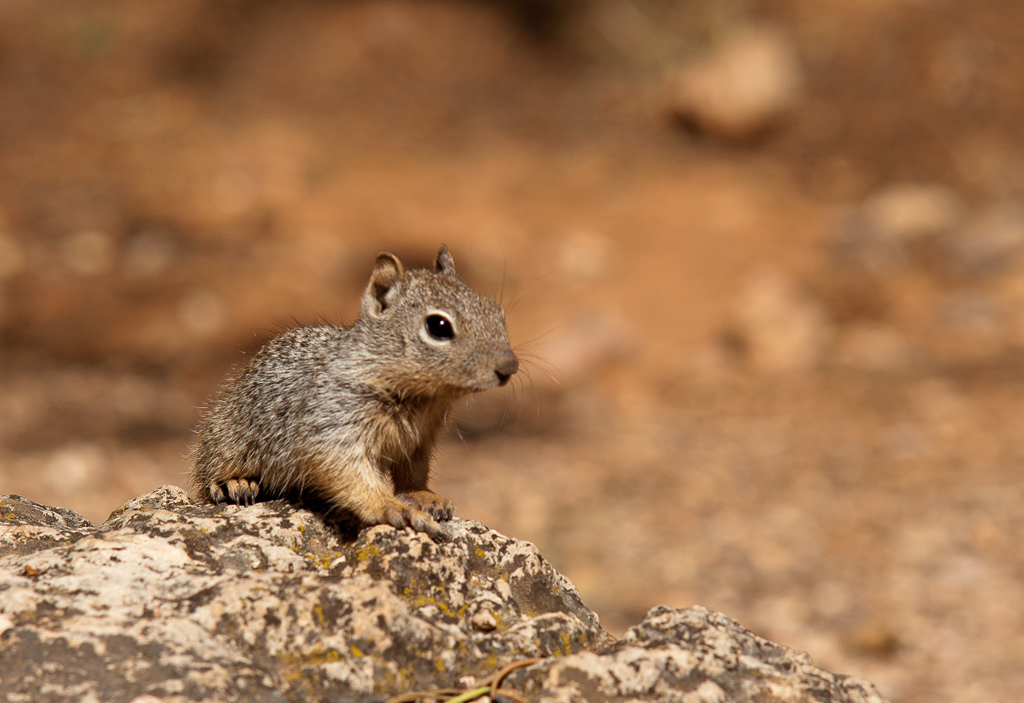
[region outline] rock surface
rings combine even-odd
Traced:
[[[98,528],[68,510],[43,506],[15,496],[0,498],[0,697],[6,701],[84,701],[175,700],[242,701],[379,700],[404,691],[459,686],[527,656],[543,660],[511,674],[504,686],[520,689],[530,700],[571,701],[617,700],[883,702],[870,682],[816,670],[807,656],[757,637],[726,617],[700,608],[656,608],[619,642],[608,636],[567,579],[552,568],[531,544],[509,539],[477,523],[456,519],[447,526],[447,539],[437,544],[421,534],[380,526],[357,532],[279,500],[245,508],[196,505],[178,488],[167,486],[127,503]]]

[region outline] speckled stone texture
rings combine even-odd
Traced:
[[[458,686],[464,676],[486,677],[507,663],[531,656],[545,660],[515,673],[508,681],[532,700],[571,701],[668,700],[695,703],[719,701],[882,703],[871,683],[814,669],[807,656],[758,638],[724,616],[701,609],[656,608],[619,642],[607,635],[570,582],[547,563],[533,545],[503,536],[477,523],[456,519],[447,525],[447,539],[436,544],[423,534],[380,526],[359,531],[325,522],[315,513],[278,500],[249,507],[195,505],[180,488],[166,486],[123,505],[99,528],[68,510],[43,506],[15,496],[0,498],[0,698],[5,701],[126,701],[146,693],[171,701],[308,701],[379,700],[403,691]]]

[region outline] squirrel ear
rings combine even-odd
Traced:
[[[455,267],[453,258],[446,246],[442,244],[435,261],[435,269],[437,273],[455,275]]]
[[[400,282],[405,278],[405,268],[397,257],[387,252],[383,252],[377,255],[375,267],[363,299],[363,310],[371,315],[375,316],[383,312],[390,306],[398,292]]]

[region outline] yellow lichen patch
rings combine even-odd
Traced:
[[[495,631],[504,630],[509,629],[510,625],[503,622],[503,617],[500,612],[492,610],[491,613],[495,620]]]
[[[330,649],[326,650],[316,649],[304,655],[284,652],[277,655],[277,659],[281,662],[281,671],[280,676],[287,682],[293,685],[306,681],[306,675],[303,671],[304,667],[318,666],[328,663],[341,661],[341,654],[336,650]]]
[[[355,645],[351,645],[350,650],[354,656],[359,657],[363,657],[364,653]]]
[[[325,555],[321,555],[307,552],[300,555],[306,559],[314,565],[328,571],[333,560],[332,556]],[[294,550],[299,553],[297,546]]]
[[[375,676],[374,693],[378,695],[383,695],[394,694],[395,692],[407,690],[413,687],[415,682],[415,672],[411,665],[399,668],[393,673],[389,670],[378,671]]]
[[[300,669],[307,666],[316,666],[332,662],[336,662],[341,660],[341,653],[334,649],[326,649],[316,648],[305,654],[299,654],[284,652],[278,654],[277,658],[286,670]]]
[[[560,633],[565,649],[564,653],[567,655],[572,653],[573,649],[571,640],[567,632]]]
[[[362,562],[368,561],[374,558],[378,559],[382,557],[379,547],[371,544],[364,547],[358,547],[355,551],[357,561]]]
[[[449,617],[456,619],[461,619],[466,611],[470,604],[464,604],[458,608],[458,610],[453,612],[449,605],[443,599],[445,595],[442,589],[435,587],[430,588],[435,593],[430,595],[420,594],[414,594],[411,588],[403,589],[401,596],[413,608],[421,608],[427,606],[433,606]]]
[[[293,684],[305,678],[300,668],[296,667],[297,668],[287,668],[283,670],[282,676],[287,683]]]

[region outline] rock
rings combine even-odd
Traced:
[[[512,674],[504,684],[542,700],[702,700],[882,703],[871,683],[814,669],[806,656],[757,637],[724,616],[701,609],[656,608],[619,642],[605,634],[570,582],[553,569],[530,544],[502,536],[477,523],[454,519],[439,544],[422,534],[381,525],[356,532],[344,523],[326,523],[312,511],[277,500],[246,508],[194,505],[180,488],[167,486],[126,503],[97,528],[72,512],[11,496],[0,500],[0,698],[9,701],[242,701],[379,700],[402,691],[470,686],[507,664],[535,656],[541,660]]]
[[[1001,272],[1012,265],[1024,249],[1024,206],[1015,202],[1007,202],[990,206],[979,213],[951,242],[950,249],[959,269],[967,273],[976,275]]]
[[[890,186],[871,195],[863,202],[862,211],[873,236],[889,242],[907,242],[929,235],[940,234],[950,231],[960,224],[965,214],[965,206],[955,191],[943,185],[935,184],[902,183]]]
[[[741,290],[736,309],[737,330],[753,367],[760,372],[777,373],[806,371],[818,366],[831,341],[832,329],[821,304],[802,290],[783,272],[771,269],[759,272],[750,277]]]
[[[171,232],[161,227],[154,226],[143,229],[134,234],[127,243],[122,270],[130,278],[145,279],[163,274],[170,270],[175,262],[180,246]]]
[[[943,295],[937,302],[937,318],[948,330],[974,336],[992,336],[999,332],[1004,321],[1002,311],[996,299],[985,291],[977,290],[954,290]]]
[[[63,257],[65,266],[69,271],[82,276],[97,276],[107,272],[111,269],[114,256],[114,243],[111,236],[99,231],[85,230],[67,237],[63,244]]]
[[[931,240],[943,241],[957,232],[966,215],[967,207],[955,191],[941,184],[897,183],[871,194],[860,206],[849,209],[839,220],[834,239],[835,251],[843,265],[853,264],[876,275],[889,274],[904,267],[911,262],[911,248],[918,242]]]
[[[0,503],[4,527],[0,540],[5,556],[0,561],[0,603],[9,624],[0,644],[0,691],[40,699],[41,690],[56,691],[49,700],[72,700],[90,691],[102,700],[124,700],[141,693],[233,700],[304,700],[332,695],[361,696],[434,686],[436,679],[486,673],[515,658],[569,653],[606,638],[594,614],[584,607],[573,586],[546,563],[531,544],[510,540],[474,523],[457,520],[450,525],[451,541],[438,545],[419,533],[375,526],[350,542],[310,512],[274,501],[250,508],[194,506],[180,488],[165,487],[127,503],[98,528],[58,511],[11,498]],[[484,609],[498,622],[496,632],[478,636],[471,619]]]
[[[838,339],[834,356],[835,362],[840,365],[862,370],[877,371],[898,371],[909,367],[914,357],[909,343],[905,336],[892,326],[877,324],[856,324],[844,329]]]
[[[718,703],[746,701],[782,702],[853,701],[860,703],[883,703],[884,699],[871,683],[861,678],[830,674],[814,667],[809,656],[758,637],[725,616],[698,606],[680,610],[659,605],[651,610],[639,624],[629,629],[622,639],[604,648],[601,654],[588,651],[550,659],[523,672],[513,674],[508,681],[524,690],[528,696],[547,701],[652,700],[691,703]]]
[[[777,30],[766,27],[748,27],[734,32],[706,57],[685,67],[677,75],[672,106],[676,113],[705,131],[727,140],[746,140],[775,125],[793,109],[799,98],[801,79],[800,66],[794,49],[788,39]]]

